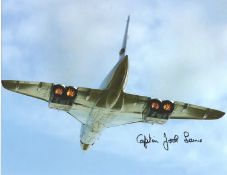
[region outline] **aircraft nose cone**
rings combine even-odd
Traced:
[[[85,151],[87,151],[90,147],[91,145],[90,144],[86,144],[80,141],[81,149]]]

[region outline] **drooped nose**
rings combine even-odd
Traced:
[[[80,141],[81,149],[85,151],[87,151],[90,147],[91,145],[90,144],[86,144]]]

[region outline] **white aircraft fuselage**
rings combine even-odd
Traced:
[[[123,100],[120,97],[123,92],[125,85],[127,77],[128,71],[128,55],[124,56],[124,54],[122,54],[119,61],[114,67],[110,73],[106,77],[101,85],[101,89],[105,90],[104,91],[98,99],[95,106],[91,109],[88,119],[86,124],[82,124],[80,138],[81,146],[83,150],[88,150],[89,146],[94,144],[95,140],[97,139],[101,132],[105,127],[105,123],[111,120],[112,115],[111,114],[111,109],[113,108],[116,110],[121,110],[121,107],[118,106],[118,109],[114,108],[114,106],[120,101],[118,100]],[[120,104],[123,105],[123,103]]]

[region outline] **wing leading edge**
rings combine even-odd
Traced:
[[[2,84],[4,88],[14,92],[29,96],[43,100],[47,102],[48,102],[50,97],[50,93],[53,83],[36,82],[24,81],[6,80],[2,80]]]
[[[177,101],[173,102],[174,108],[172,112],[167,114],[162,114],[162,111],[159,115],[158,112],[151,112],[153,113],[148,112],[146,112],[150,110],[150,106],[151,98],[144,96],[135,95],[131,94],[124,93],[123,106],[121,110],[119,111],[113,111],[113,120],[109,123],[108,123],[106,127],[110,127],[122,125],[127,124],[142,122],[154,124],[156,123],[159,124],[164,124],[169,119],[186,119],[209,120],[218,119],[225,115],[225,113],[224,112],[213,109],[208,108],[195,105],[181,102]]]
[[[182,102],[176,101],[174,103],[175,107],[173,112],[170,116],[170,119],[192,119],[205,120],[209,120],[218,119],[222,117],[225,113],[221,111],[204,107],[199,106]]]
[[[50,103],[51,93],[53,90],[54,83],[37,82],[27,81],[4,80],[3,80],[2,79],[2,83],[3,87],[11,91],[28,96],[42,100]],[[65,111],[67,112],[75,118],[79,120],[80,122],[85,123],[92,107],[94,106],[95,102],[99,96],[102,92],[102,90],[86,88],[82,87],[78,87],[77,90],[77,95],[71,107],[70,108],[66,108]]]
[[[222,117],[225,113],[221,111],[186,103],[177,101],[174,102],[174,109],[169,115],[163,114],[157,114],[157,112],[150,114],[148,114],[150,103],[151,99],[149,97],[130,94],[122,92],[121,99],[118,101],[122,103],[120,103],[112,109],[111,114],[112,119],[106,125],[106,127],[110,127],[115,126],[140,122],[152,123],[152,124],[156,123],[163,124],[169,119],[188,119],[207,120],[218,119]],[[72,107],[65,112],[67,112],[82,123],[86,123],[88,117],[91,110],[94,106],[97,100],[103,92],[105,90],[94,89],[79,87],[77,90],[77,96],[73,103]],[[2,80],[3,87],[11,91],[43,100],[49,102],[51,93],[54,83],[53,83],[22,81],[6,80]]]

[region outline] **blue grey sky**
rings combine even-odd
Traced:
[[[2,0],[2,79],[15,79],[19,80],[53,82],[77,86],[97,88],[106,75],[118,60],[118,53],[121,45],[127,14],[131,15],[127,53],[129,57],[129,74],[126,92],[158,98],[182,101],[218,109],[227,112],[227,10],[227,1],[223,0],[214,1],[210,0],[146,0],[137,1],[107,0],[65,0]],[[227,116],[215,121],[171,120],[164,125],[134,124],[106,129],[90,151],[86,152],[81,151],[79,141],[80,123],[66,113],[48,108],[47,103],[2,89],[2,175],[36,175],[111,174],[183,174],[187,175],[196,174],[227,174],[227,148]],[[182,134],[185,130],[190,131],[190,135],[204,139],[202,144],[186,144],[181,141],[178,145],[171,145],[169,151],[165,151],[161,145],[149,145],[147,150],[136,142],[136,136],[141,133],[146,134],[150,133],[158,139],[162,139],[163,131],[169,135]]]

